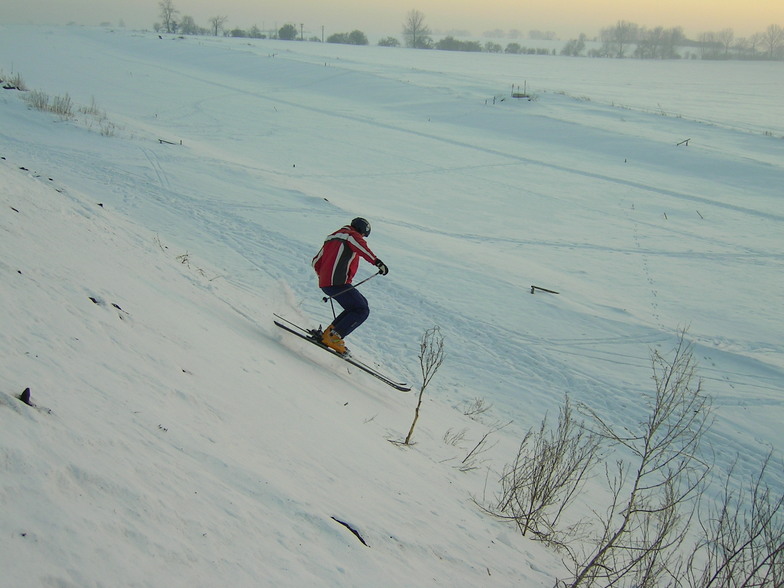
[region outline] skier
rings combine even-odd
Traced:
[[[360,257],[376,266],[380,275],[388,274],[388,267],[376,257],[365,241],[371,231],[370,223],[365,218],[357,217],[352,220],[350,224],[343,227],[328,236],[317,255],[312,259],[312,264],[318,276],[319,286],[325,294],[338,302],[343,310],[327,328],[323,333],[321,339],[322,343],[342,355],[347,353],[344,338],[365,321],[370,313],[367,300],[351,283],[357,271]]]

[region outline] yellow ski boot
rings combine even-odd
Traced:
[[[347,351],[344,340],[337,331],[336,332],[331,324],[324,332],[321,339],[322,344],[323,344],[341,355],[345,355]]]

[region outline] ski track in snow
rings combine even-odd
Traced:
[[[260,264],[258,260],[281,257],[285,253],[307,259],[313,246],[310,242],[300,244],[296,250],[290,251],[291,236],[259,225],[242,216],[252,205],[237,204],[237,215],[227,211],[231,206],[218,197],[212,204],[174,188],[166,167],[175,163],[171,159],[164,163],[153,149],[141,147],[152,174],[152,179],[161,190],[150,190],[144,202],[145,207],[160,191],[159,206],[171,217],[186,215],[192,219],[201,238],[212,235],[215,242],[236,252],[246,261],[249,270],[265,272],[272,280],[291,279],[291,271],[278,265]],[[485,165],[440,167],[403,173],[398,171],[388,175],[392,177],[427,174],[436,175],[474,172],[479,169],[525,166],[542,167],[561,174],[567,174],[611,184],[623,190],[635,190],[635,199],[643,199],[646,192],[678,201],[687,200],[704,205],[723,207],[733,212],[781,221],[779,216],[686,193],[657,188],[611,175],[566,167],[538,158],[525,157],[401,125],[376,121],[369,118],[302,104],[295,100],[273,96],[270,92],[255,92],[205,79],[197,75],[154,66],[159,70],[217,87],[232,95],[240,93],[281,106],[307,111],[329,119],[341,119],[369,127],[368,133],[386,131],[410,137],[403,142],[419,139],[464,151],[488,155],[498,160]],[[596,250],[616,254],[636,253],[642,257],[641,269],[645,279],[651,283],[651,318],[658,330],[668,331],[659,312],[648,257],[656,256],[706,259],[704,252],[674,251],[643,249],[637,233],[641,221],[634,220],[634,245],[627,250],[584,242],[554,242],[442,231],[428,226],[397,223],[410,229],[443,235],[462,242],[474,241],[486,244],[495,241],[509,245],[523,247],[534,245],[549,248]],[[491,376],[484,373],[487,365],[505,364],[504,358],[509,355],[516,358],[515,365],[548,366],[542,372],[563,371],[558,362],[547,362],[515,342],[520,333],[498,329],[497,325],[489,325],[506,344],[500,358],[487,348],[477,361],[468,360],[480,380]],[[757,264],[767,258],[776,263],[776,254],[750,249],[746,252],[708,253],[714,261],[740,261],[753,259]],[[121,179],[113,169],[112,175],[104,180],[108,184],[120,184],[119,193],[132,194],[138,185],[136,177]],[[193,102],[191,113],[183,109],[177,116],[184,121],[194,113],[217,120],[205,107],[210,98]],[[511,369],[500,377],[509,381],[518,381],[532,377],[528,369]],[[262,206],[266,212],[302,211],[313,212],[313,208],[284,208],[265,202]],[[439,324],[450,321],[450,310],[427,313],[432,322]],[[660,343],[665,338],[656,335],[645,337],[643,344]],[[684,234],[684,230],[665,227],[676,238]],[[479,323],[467,321],[465,329],[477,330]],[[416,292],[402,292],[404,299],[416,298]],[[708,239],[705,250],[715,249],[716,242]],[[578,346],[570,351],[573,356],[584,352]],[[294,274],[302,279],[307,275],[307,269]],[[638,365],[645,365],[645,358],[637,356]],[[319,81],[335,82],[335,75]],[[375,174],[354,174],[367,179]],[[177,185],[186,185],[185,179],[178,178]],[[606,351],[605,357],[613,357],[614,351]],[[510,384],[509,396],[514,395],[514,386]],[[199,132],[209,135],[209,126]],[[634,340],[627,338],[625,344],[635,344]],[[309,176],[323,180],[325,175]],[[626,361],[605,359],[620,364]],[[405,312],[405,305],[401,305],[399,312]],[[488,348],[493,344],[489,342],[482,346]],[[175,117],[168,124],[178,123]],[[334,178],[345,178],[344,173]],[[255,279],[250,278],[250,289]],[[264,231],[264,240],[258,237]]]

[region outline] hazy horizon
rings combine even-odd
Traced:
[[[420,0],[407,6],[387,0],[378,0],[360,7],[348,0],[335,0],[326,5],[312,0],[290,0],[261,4],[248,0],[225,0],[219,3],[209,0],[174,0],[179,16],[192,16],[199,26],[207,27],[209,17],[227,16],[226,27],[250,28],[255,25],[264,30],[276,29],[287,23],[302,25],[306,35],[321,35],[323,27],[327,35],[357,29],[374,36],[399,36],[407,13],[414,8],[424,14],[426,24],[437,37],[464,32],[479,38],[489,31],[519,31],[525,37],[530,30],[551,31],[562,41],[584,33],[590,38],[598,35],[601,29],[623,19],[648,28],[681,26],[689,39],[702,33],[731,29],[739,39],[763,31],[771,24],[784,25],[784,4],[778,0],[753,0],[747,3],[736,0],[642,0],[628,6],[616,0],[598,0],[592,3],[580,3],[573,0],[553,0],[545,5],[522,6],[515,0],[497,0],[491,5],[478,2],[448,3],[444,0]],[[79,25],[94,26],[105,22],[115,26],[150,29],[161,20],[159,1],[133,2],[125,0],[6,0],[0,8],[0,24]]]

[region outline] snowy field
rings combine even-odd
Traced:
[[[651,390],[651,351],[667,356],[685,327],[717,420],[706,438],[720,469],[740,457],[740,474],[751,475],[773,448],[772,484],[784,489],[781,463],[784,377],[784,77],[781,63],[661,62],[457,53],[271,41],[163,37],[152,33],[98,29],[0,26],[0,72],[21,75],[28,88],[73,99],[73,120],[31,109],[16,90],[0,90],[0,255],[2,315],[0,334],[0,586],[550,586],[566,573],[558,556],[480,511],[471,498],[491,497],[524,432],[556,414],[566,395],[599,411],[618,427],[645,418],[642,395]],[[272,326],[273,312],[311,326],[331,321],[309,263],[325,236],[358,215],[374,225],[369,244],[391,271],[362,285],[372,316],[347,340],[355,355],[414,385],[413,394],[394,390]],[[437,324],[445,338],[446,360],[427,391],[412,448],[396,447],[410,427],[420,380],[418,356],[421,334]],[[487,432],[489,441],[468,472],[462,462]],[[477,398],[491,408],[480,415],[465,415]],[[510,98],[516,86],[525,86],[535,100]],[[362,534],[367,547],[334,519],[348,522]],[[36,409],[16,399],[29,386]],[[530,293],[534,284],[560,293]]]

